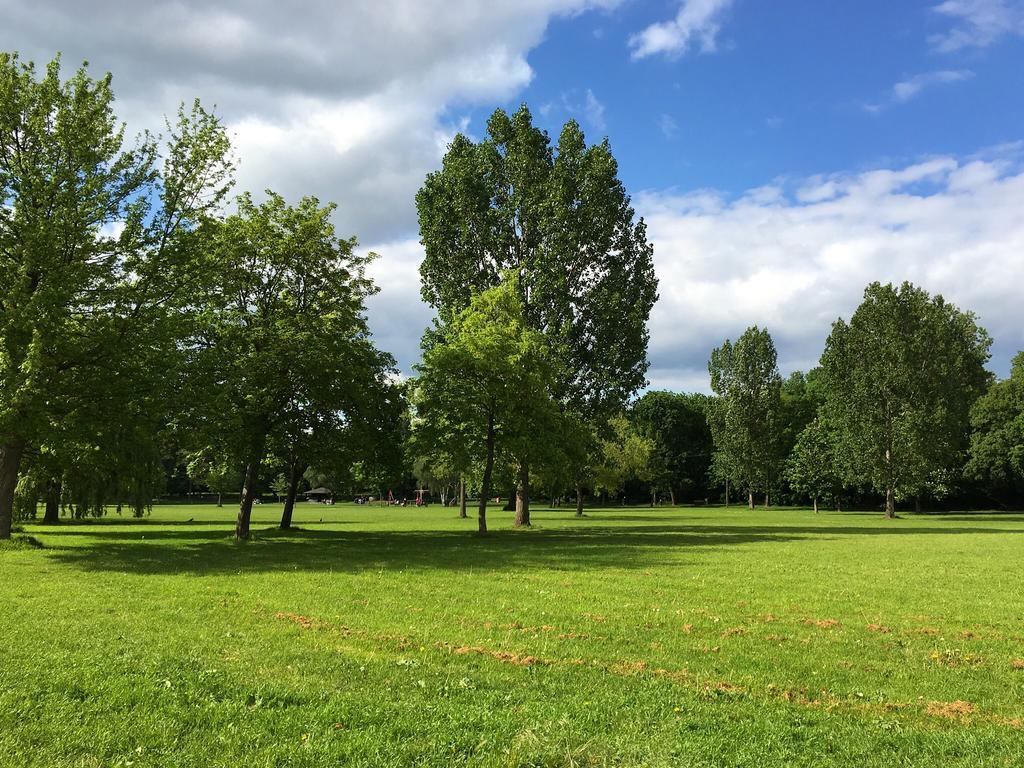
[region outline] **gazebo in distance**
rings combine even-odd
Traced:
[[[314,501],[320,503],[328,503],[333,502],[333,492],[329,489],[325,487],[318,487],[305,492],[304,495],[308,501]]]

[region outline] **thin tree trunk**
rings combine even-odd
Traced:
[[[920,495],[915,495],[915,514],[921,514],[922,510],[921,498]]]
[[[467,505],[466,492],[465,479],[460,476],[459,487],[459,517],[463,519],[467,518]]]
[[[895,511],[894,490],[891,486],[887,488],[886,495],[885,517],[889,519],[895,518]]]
[[[670,488],[669,493],[671,506],[675,507],[676,505],[676,501],[675,497],[674,490]]]
[[[261,436],[253,446],[247,464],[240,505],[236,523],[235,540],[247,540],[249,536],[252,507],[256,496],[256,485],[258,481],[259,467],[263,457],[263,449],[265,438]]]
[[[520,468],[518,481],[515,498],[515,527],[530,526],[530,515],[529,498],[530,488],[529,467],[527,461],[523,461]]]
[[[280,526],[280,530],[287,530],[291,528],[294,505],[296,499],[298,486],[301,480],[302,475],[305,471],[305,467],[296,462],[292,463],[287,494],[285,500]]]
[[[478,512],[478,534],[487,534],[486,513],[486,508],[491,489],[491,479],[493,470],[495,437],[494,430],[494,417],[493,411],[488,414],[488,419],[486,439],[486,451],[485,464],[481,484]]]
[[[222,496],[222,492],[218,490],[217,497],[217,507],[222,507],[223,505]]]
[[[582,517],[584,508],[584,498],[582,485],[577,484],[576,489],[576,511],[575,513],[577,517]]]
[[[725,506],[727,509],[730,505],[730,496],[729,498],[730,483],[728,477],[725,481]]]
[[[25,445],[23,440],[19,438],[12,438],[0,447],[0,540],[9,539],[11,535],[13,520],[14,497],[19,475],[21,459],[23,454]]]
[[[768,509],[770,505],[770,496],[769,492],[766,492],[765,494],[764,505],[764,509]]]
[[[47,486],[47,492],[46,503],[43,521],[44,524],[55,524],[59,523],[60,500],[62,492],[62,482],[59,477],[51,479]]]
[[[748,506],[750,510],[754,510],[754,493],[751,489],[748,493]]]
[[[813,501],[813,505],[815,514],[819,513],[818,502],[818,497],[814,495]]]

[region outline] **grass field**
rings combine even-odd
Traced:
[[[0,550],[0,764],[7,766],[706,766],[941,766],[1024,765],[1024,515],[971,515],[884,520],[878,514],[677,508],[592,510],[580,521],[568,510],[535,510],[533,531],[512,531],[510,513],[491,512],[494,533],[482,540],[450,510],[300,505],[294,533],[272,531],[279,507],[255,508],[255,542],[234,544],[230,507],[157,507],[148,519],[24,527],[44,548],[7,543]]]

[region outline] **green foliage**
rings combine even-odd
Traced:
[[[625,415],[619,415],[612,418],[609,425],[609,437],[601,441],[601,458],[594,471],[595,489],[607,495],[614,495],[623,489],[626,483],[631,480],[647,483],[651,481],[651,469],[656,445],[650,438],[643,435],[629,420]]]
[[[990,376],[984,369],[991,340],[971,315],[906,282],[899,289],[873,282],[865,291],[864,300],[848,323],[837,320],[828,339],[821,363],[827,421],[835,429],[837,458],[850,484],[869,486],[886,496],[886,514],[893,515],[895,500],[928,492],[936,473],[962,465],[967,446],[970,406],[984,390]]]
[[[247,509],[271,448],[308,465],[325,454],[332,443],[377,429],[376,419],[389,395],[392,360],[374,347],[366,323],[364,301],[375,289],[363,272],[368,259],[354,254],[355,240],[338,238],[330,221],[334,206],[321,206],[315,198],[305,198],[295,207],[288,206],[281,197],[269,191],[267,201],[256,205],[248,195],[238,198],[238,213],[208,225],[208,282],[193,337],[191,407],[185,414],[199,454],[214,456],[219,463],[246,467],[246,492],[240,517],[240,537],[247,536]]]
[[[650,480],[656,490],[691,498],[704,493],[713,450],[713,445],[707,415],[710,398],[701,394],[681,394],[663,391],[652,391],[646,393],[631,406],[630,418],[644,436],[651,440],[653,447],[649,472]]]
[[[967,467],[968,475],[988,483],[992,491],[1013,494],[1019,497],[1024,495],[1024,351],[1014,358],[1010,378],[995,383],[974,404],[971,411],[972,433],[970,447],[970,457]]]
[[[427,463],[463,475],[479,471],[482,498],[489,497],[495,461],[510,464],[521,462],[525,456],[542,456],[557,446],[535,445],[537,434],[556,433],[560,415],[550,393],[558,369],[541,335],[527,326],[516,276],[509,275],[497,285],[471,297],[469,305],[438,330],[419,365],[414,400],[416,411],[413,452]]]
[[[633,392],[645,383],[648,316],[656,298],[657,282],[643,220],[636,221],[607,140],[587,147],[581,128],[572,120],[564,126],[554,149],[547,134],[535,126],[525,105],[511,116],[499,109],[489,118],[487,136],[479,145],[460,134],[453,141],[438,172],[430,174],[417,196],[421,238],[426,252],[421,268],[423,298],[438,310],[443,323],[469,304],[473,295],[515,274],[526,326],[542,334],[551,354],[565,361],[555,383],[555,398],[592,428],[603,429],[609,417],[622,409]]]
[[[718,397],[712,401],[709,414],[716,453],[715,470],[752,495],[756,491],[768,491],[780,473],[781,454],[780,445],[781,378],[777,366],[777,354],[769,332],[755,326],[747,329],[733,345],[729,340],[712,352],[709,365],[712,389]]]
[[[817,417],[807,424],[797,437],[786,465],[786,478],[794,490],[812,500],[816,510],[820,499],[829,497],[837,499],[842,489],[842,479],[837,464],[834,448],[834,436],[829,429],[826,421],[821,417]]]
[[[152,424],[162,420],[152,409],[162,407],[168,399],[159,397],[176,354],[175,309],[189,303],[194,276],[194,229],[218,205],[230,184],[232,165],[227,156],[227,139],[218,121],[196,104],[189,113],[182,108],[166,142],[146,135],[129,147],[114,115],[110,75],[94,81],[83,67],[63,82],[57,58],[41,74],[14,54],[0,53],[0,538],[8,535],[13,487],[24,454],[73,443],[108,456],[153,451],[153,440],[144,445],[123,435],[101,434],[114,413],[155,435]],[[112,478],[127,468],[103,465],[104,487],[120,487]],[[140,502],[146,490],[136,484]]]

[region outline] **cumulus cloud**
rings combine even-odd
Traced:
[[[630,38],[629,43],[634,60],[657,54],[665,54],[671,57],[678,57],[694,49],[704,52],[715,52],[722,19],[733,0],[683,0],[674,19],[652,24]]]
[[[711,349],[727,337],[735,338],[750,324],[766,325],[777,341],[783,372],[815,366],[832,323],[838,316],[848,317],[860,302],[863,289],[870,281],[899,282],[907,279],[976,313],[995,339],[993,369],[1005,375],[1011,355],[1024,346],[1024,333],[1019,322],[1020,278],[1024,263],[1024,171],[1018,146],[1003,148],[991,156],[968,158],[939,157],[897,168],[810,178],[754,190],[731,201],[714,191],[681,194],[650,192],[637,196],[637,208],[647,219],[660,281],[660,299],[651,317],[651,386],[707,390],[706,360]]]
[[[614,5],[620,0],[497,0],[484,4],[470,0],[354,0],[344,3],[316,0],[301,5],[240,0],[184,0],[138,3],[122,0],[34,3],[23,0],[0,0],[0,49],[16,50],[42,63],[61,50],[68,66],[88,58],[95,72],[113,71],[120,113],[132,130],[162,127],[162,115],[173,112],[178,102],[199,96],[223,115],[238,148],[240,187],[258,191],[270,186],[290,198],[309,193],[340,203],[339,228],[368,242],[387,241],[416,230],[412,197],[428,170],[434,168],[458,124],[447,116],[453,106],[508,99],[529,82],[533,74],[525,56],[540,41],[551,18]]]
[[[931,36],[930,41],[939,52],[951,52],[972,47],[986,47],[1008,35],[1024,36],[1024,0],[946,0],[931,9],[936,13],[952,21],[953,25],[948,31]]]

